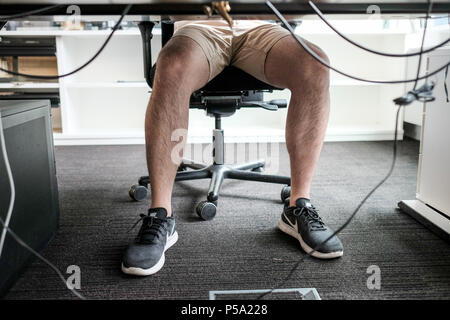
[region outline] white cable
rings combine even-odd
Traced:
[[[11,218],[15,200],[15,187],[10,165],[7,154],[6,146],[4,136],[3,127],[0,112],[0,147],[3,157],[7,173],[11,191],[10,202],[7,215],[4,222],[0,217],[0,223],[3,228],[0,241],[0,260],[3,247],[7,231],[14,239],[14,240],[27,250],[37,257],[53,269],[57,274],[64,284],[74,295],[83,300],[87,299],[76,290],[68,286],[66,280],[60,270],[53,264],[24,242],[13,230],[9,228],[9,223]]]
[[[0,259],[2,252],[6,235],[7,229],[9,225],[12,214],[13,209],[15,200],[15,187],[11,170],[10,165],[8,158],[7,153],[5,142],[1,117],[1,112],[0,115],[0,139],[1,151],[3,155],[5,165],[10,185],[11,192],[10,193],[10,202],[5,220],[3,228],[0,239]]]

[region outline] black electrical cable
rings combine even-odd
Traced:
[[[324,66],[342,75],[352,79],[364,82],[372,83],[385,84],[394,84],[414,82],[418,80],[426,79],[428,77],[438,73],[443,70],[450,65],[450,61],[437,69],[430,72],[426,76],[417,77],[413,79],[384,81],[382,80],[374,80],[366,79],[351,75],[332,66],[326,62],[311,49],[304,41],[301,37],[297,37],[294,30],[289,24],[282,14],[277,10],[271,2],[267,0],[266,4],[280,20],[287,29],[292,35],[293,37],[306,52],[310,55],[317,61]]]
[[[445,65],[431,72],[425,76],[417,77],[415,79],[397,80],[386,81],[380,80],[374,80],[366,79],[351,75],[344,72],[328,64],[312,50],[308,46],[300,37],[293,36],[296,40],[303,48],[309,54],[320,63],[330,69],[340,74],[355,80],[372,83],[387,84],[395,84],[413,82],[428,78],[428,77],[438,73],[450,65],[450,61]],[[124,14],[123,14],[118,22],[114,27],[113,30],[101,48],[87,63],[71,72],[62,75],[52,76],[45,76],[25,74],[11,71],[6,69],[0,68],[0,70],[13,75],[26,77],[40,79],[57,79],[68,76],[79,71],[89,64],[98,56],[109,41],[118,26],[123,18]],[[286,20],[270,1],[266,1],[266,5],[274,12],[292,35],[295,35],[295,32]],[[132,5],[128,5],[124,11],[128,12]]]
[[[424,29],[422,37],[421,46],[418,64],[417,72],[416,76],[416,80],[414,83],[413,91],[416,90],[418,82],[418,78],[420,74],[421,64],[422,64],[423,50],[424,45],[425,41],[426,34],[429,16],[430,13],[432,9],[433,3],[431,0],[427,0],[428,8],[427,14],[425,20]],[[426,80],[428,78],[427,76]]]
[[[446,96],[446,101],[447,103],[450,102],[449,99],[449,93],[447,85],[448,71],[448,65],[445,71],[444,78],[444,89]]]
[[[329,27],[338,35],[345,40],[355,46],[361,49],[369,52],[375,54],[383,56],[392,57],[410,57],[419,55],[430,52],[436,49],[441,47],[450,42],[450,38],[448,38],[444,41],[438,44],[424,50],[420,51],[402,54],[398,54],[383,52],[371,49],[360,44],[354,41],[347,37],[335,28],[326,18],[323,13],[319,10],[315,4],[310,1],[309,0],[309,4],[322,21]]]
[[[257,299],[261,299],[279,289],[289,280],[302,262],[308,257],[312,255],[312,253],[316,252],[319,248],[333,237],[340,233],[344,229],[345,229],[359,211],[364,204],[368,199],[379,187],[385,183],[391,175],[394,169],[397,157],[397,144],[398,122],[400,111],[402,107],[400,104],[397,109],[395,127],[394,133],[393,154],[393,159],[389,170],[385,177],[364,197],[350,216],[341,227],[340,227],[335,231],[329,237],[319,244],[309,252],[293,266],[286,278],[277,286],[260,295]]]
[[[103,44],[100,48],[94,55],[94,56],[81,66],[70,72],[61,75],[49,76],[37,75],[27,74],[16,72],[11,71],[6,69],[0,68],[0,70],[9,74],[26,77],[38,79],[57,79],[69,76],[76,73],[81,70],[87,66],[97,58],[104,49],[109,42],[113,35],[120,25],[123,19],[132,7],[132,4],[128,4],[125,8],[122,13],[120,18],[114,26],[111,32]]]
[[[13,15],[9,16],[0,16],[0,20],[4,21],[27,17],[32,15],[50,11],[57,8],[62,7],[67,5],[61,4],[59,4],[57,5],[48,6],[43,8],[33,10],[26,12]]]

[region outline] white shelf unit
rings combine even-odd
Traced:
[[[143,72],[142,49],[140,33],[137,29],[118,32],[98,58],[88,67],[70,77],[60,79],[60,89],[62,132],[55,134],[55,144],[131,144],[143,142],[143,131],[145,111],[150,95],[148,86],[145,81]],[[71,71],[89,59],[99,48],[109,33],[108,31],[82,31],[70,32],[66,31],[56,37],[57,49],[58,67],[61,73]],[[155,40],[161,37],[155,34]]]
[[[2,89],[6,89],[10,90],[15,89],[57,89],[59,88],[59,83],[50,83],[41,82],[43,83],[27,82],[10,82],[6,83],[0,83],[0,88]]]
[[[59,86],[61,101],[61,132],[55,133],[55,144],[127,144],[144,143],[144,117],[150,93],[144,79],[141,38],[138,29],[118,31],[104,51],[90,66],[75,75],[60,79]],[[404,85],[382,85],[351,80],[332,72],[331,83],[331,111],[326,141],[375,140],[392,140],[396,108],[391,101],[404,93]],[[297,33],[323,48],[328,54],[333,65],[351,74],[370,79],[404,79],[407,59],[378,57],[358,50],[322,26],[320,21],[307,20],[297,29]],[[234,116],[222,119],[227,142],[249,142],[284,141],[284,130],[287,108],[274,112],[258,109],[240,109]],[[2,31],[0,35],[33,36],[56,36],[58,67],[60,73],[71,71],[89,59],[103,43],[110,31]],[[405,27],[387,31],[381,29],[381,21],[370,21],[371,27],[367,27],[367,21],[338,21],[337,27],[351,38],[369,47],[391,52],[404,52],[408,50],[407,31]],[[190,110],[188,142],[210,142],[214,121],[201,110]],[[152,56],[155,61],[160,49],[160,30],[156,28],[152,44]],[[284,98],[289,99],[290,91],[284,90],[264,95],[266,99]],[[403,131],[400,125],[399,138],[403,138]]]

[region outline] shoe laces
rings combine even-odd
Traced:
[[[294,216],[303,216],[309,224],[310,225],[312,229],[319,230],[324,230],[326,229],[325,224],[320,217],[318,213],[318,211],[315,207],[311,205],[311,206],[296,207],[293,211]]]
[[[158,218],[146,215],[147,214],[140,214],[140,218],[136,221],[129,231],[133,230],[139,222],[143,222],[141,227],[137,235],[135,240],[137,243],[141,243],[145,244],[152,243],[153,240],[161,234],[161,229],[165,229],[164,224],[165,220]]]

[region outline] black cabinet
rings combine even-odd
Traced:
[[[14,101],[0,101],[0,112],[7,151],[15,184],[16,195],[14,208],[9,227],[30,246],[37,251],[42,250],[55,234],[58,227],[59,213],[59,207],[51,121],[50,120],[50,104],[48,100],[18,100]],[[14,282],[29,263],[34,259],[33,255],[17,243],[11,236],[7,233],[0,263],[0,295],[3,295]],[[0,216],[5,221],[10,198],[10,188],[3,156],[0,151]]]

